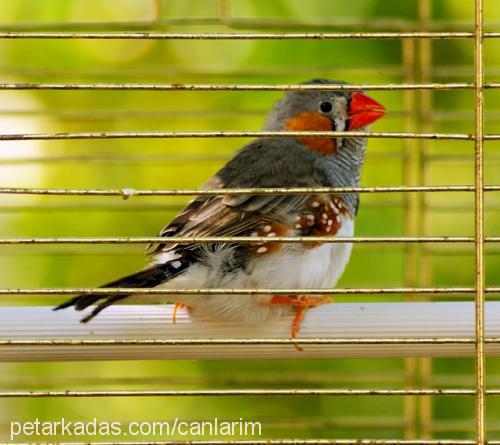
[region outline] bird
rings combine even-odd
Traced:
[[[352,243],[346,242],[333,243],[305,241],[300,243],[265,242],[273,237],[352,237],[359,204],[359,194],[343,192],[286,195],[254,194],[236,194],[198,195],[158,235],[166,240],[147,246],[151,263],[142,270],[106,284],[100,287],[179,289],[207,288],[220,289],[251,289],[260,288],[289,289],[326,288],[335,286],[350,259]],[[328,188],[359,187],[368,138],[362,136],[344,137],[326,137],[306,135],[280,137],[259,137],[241,148],[201,189],[276,188]],[[265,121],[264,132],[332,131],[369,133],[371,125],[385,114],[385,108],[361,90],[333,89],[347,82],[324,79],[314,79],[303,84],[320,85],[319,89],[288,90],[274,105]],[[175,302],[174,319],[178,307],[186,307],[193,318],[200,317],[250,324],[268,323],[294,312],[290,333],[291,339],[296,337],[307,310],[332,301],[328,296],[253,294],[183,294],[168,300]],[[79,312],[90,307],[90,312],[79,321],[86,323],[106,308],[131,296],[122,294],[104,295],[78,295],[53,309],[57,310],[72,307]],[[256,242],[179,243],[168,240],[172,237],[257,237]]]

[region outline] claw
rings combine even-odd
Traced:
[[[172,323],[175,324],[176,324],[176,320],[177,312],[179,309],[188,308],[190,307],[184,303],[180,302],[176,302],[174,308],[172,318]]]
[[[268,303],[269,304],[285,304],[294,307],[296,310],[295,316],[291,328],[291,338],[295,339],[299,330],[304,317],[308,309],[316,307],[320,305],[333,302],[332,297],[312,297],[301,295],[274,295]],[[294,344],[297,350],[302,350],[301,346]]]

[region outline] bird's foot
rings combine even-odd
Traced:
[[[180,309],[186,308],[189,309],[189,305],[186,304],[181,302],[176,302],[174,308],[172,316],[172,323],[174,324],[176,323],[177,311]]]
[[[271,298],[268,304],[283,304],[292,306],[296,310],[294,319],[291,328],[291,338],[295,339],[299,330],[303,319],[308,309],[316,307],[320,305],[333,302],[332,298],[327,296],[321,297],[316,297],[301,295],[276,295]]]

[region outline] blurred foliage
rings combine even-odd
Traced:
[[[424,68],[419,62],[420,41],[406,47],[416,60],[415,68],[404,64],[403,45],[399,40],[228,41],[94,40],[0,40],[0,70],[2,82],[251,83],[255,84],[294,83],[319,76],[359,83],[415,82]],[[3,0],[0,11],[3,30],[152,30],[182,32],[286,30],[419,30],[418,2],[389,0],[307,0],[232,0],[231,16],[221,20],[217,0]],[[75,419],[126,420],[240,418],[263,421],[265,438],[410,438],[412,423],[420,435],[421,426],[415,417],[405,426],[405,409],[418,401],[396,397],[279,397],[229,398],[0,399],[0,437],[5,440],[10,419]],[[65,363],[1,364],[0,387],[7,389],[93,389],[339,387],[405,387],[405,362],[398,359],[307,361],[204,362],[188,361]],[[0,133],[195,130],[259,130],[278,92],[17,91],[0,91]],[[246,141],[237,139],[118,139],[2,143],[0,154],[0,182],[6,186],[81,188],[197,188]],[[170,197],[136,198],[124,201],[111,197],[68,197],[0,196],[1,236],[152,236],[170,219],[187,200]],[[145,264],[141,246],[0,246],[1,287],[62,287],[93,286],[132,271]],[[364,186],[403,184],[409,170],[411,183],[432,184],[469,184],[473,182],[473,143],[458,141],[410,141],[371,139],[363,179]],[[442,91],[433,93],[431,107],[420,120],[418,110],[407,104],[418,104],[421,92],[373,92],[390,112],[375,128],[379,131],[473,132],[473,97],[471,91]],[[340,286],[406,286],[407,248],[392,244],[388,246],[357,245]],[[410,272],[416,285],[473,285],[473,246],[413,246],[420,260],[418,269]],[[473,195],[427,194],[423,232],[427,235],[473,235]],[[405,235],[405,198],[397,193],[363,196],[357,224],[358,236]],[[470,82],[473,78],[473,40],[439,40],[431,42],[432,60],[428,80],[439,82]],[[474,399],[453,397],[432,399],[433,438],[473,438]],[[473,386],[473,359],[434,359],[431,381],[415,379],[415,386]],[[473,1],[437,0],[431,6],[435,29],[473,30]],[[499,81],[500,51],[498,39],[486,41],[486,81]],[[486,100],[486,131],[498,134],[500,90],[488,90]],[[495,194],[487,194],[486,234],[498,236],[500,202]],[[486,143],[486,182],[498,183],[498,142]],[[489,439],[499,439],[499,399],[488,399]],[[487,282],[498,287],[498,246],[487,247]],[[5,304],[55,304],[60,298],[4,299]],[[500,10],[498,2],[486,2],[487,29],[493,29]],[[489,382],[499,383],[500,361],[488,359]],[[416,174],[419,152],[424,152],[422,176]]]

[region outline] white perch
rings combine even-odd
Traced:
[[[136,340],[153,339],[157,340],[194,339],[286,339],[289,335],[292,316],[258,327],[225,322],[191,320],[185,310],[178,310],[176,325],[172,323],[173,305],[122,305],[108,308],[88,324],[78,323],[82,313],[70,309],[54,312],[48,307],[1,307],[0,312],[0,361],[132,360],[136,359],[223,359],[294,358],[390,357],[429,356],[437,357],[468,356],[474,355],[474,344],[303,344],[301,352],[290,344],[231,344],[163,345],[69,344],[58,345],[50,344],[7,345],[4,341],[89,340]],[[335,303],[310,310],[303,322],[298,340],[319,338],[340,339],[380,339],[405,338],[434,339],[438,338],[455,339],[473,338],[475,329],[475,311],[473,302],[451,302],[409,303]],[[500,339],[500,302],[487,302],[485,308],[486,337]],[[487,355],[500,355],[500,344],[492,343],[486,346]]]

